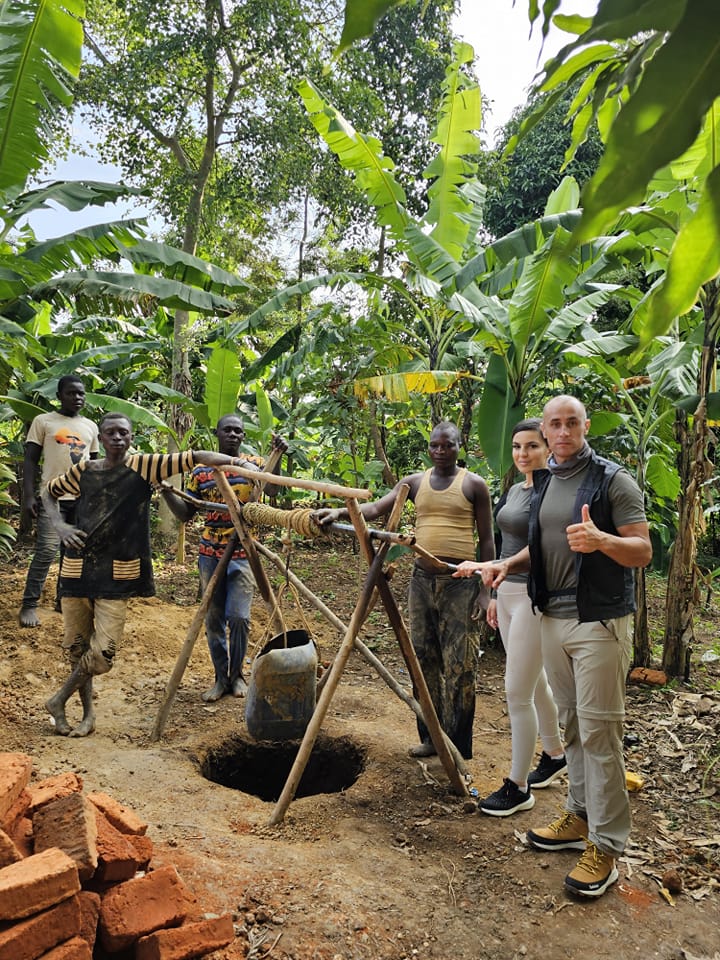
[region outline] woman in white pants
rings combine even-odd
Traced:
[[[512,575],[501,584],[487,611],[487,624],[499,628],[506,653],[505,685],[506,699],[511,728],[512,755],[510,772],[499,789],[480,802],[479,809],[485,814],[502,817],[533,808],[535,800],[531,789],[545,788],[567,768],[558,722],[558,712],[542,665],[539,618],[534,615],[527,591],[527,575]],[[527,545],[529,509],[534,469],[544,469],[549,451],[541,431],[539,419],[528,419],[517,423],[512,432],[512,453],[515,466],[526,478],[509,489],[496,510],[496,521],[502,535],[501,559],[511,556]],[[543,745],[538,766],[530,772],[539,733]]]

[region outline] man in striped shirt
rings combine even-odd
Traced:
[[[205,626],[209,652],[214,667],[215,679],[213,686],[202,694],[204,702],[214,702],[228,695],[244,697],[248,687],[242,673],[250,627],[250,618],[255,582],[242,545],[238,544],[227,567],[225,576],[217,583],[205,617]],[[200,537],[198,564],[203,595],[235,530],[226,508],[206,511],[204,519],[205,524]],[[237,456],[245,435],[243,421],[237,414],[226,414],[219,419],[215,431],[220,452],[232,456]],[[203,464],[193,470],[185,489],[197,499],[212,504],[224,504],[222,493],[217,488],[212,467]],[[162,495],[175,516],[183,523],[193,519],[198,509],[165,488]],[[247,503],[251,497],[253,485],[249,479],[236,474],[227,478],[239,503]],[[266,462],[261,458],[247,453],[247,468],[263,470]],[[287,452],[287,443],[280,436],[273,436],[272,449]],[[264,491],[274,497],[277,487],[269,483]],[[279,472],[279,460],[273,472]]]
[[[81,461],[64,474],[51,480],[43,492],[43,503],[66,549],[60,572],[64,626],[64,646],[73,669],[63,686],[45,703],[59,735],[79,737],[91,734],[96,729],[92,695],[92,677],[110,671],[123,632],[129,598],[154,595],[150,537],[149,505],[155,485],[173,475],[185,472],[201,463],[209,466],[244,465],[242,459],[211,451],[187,451],[176,454],[127,454],[132,440],[132,423],[123,414],[108,413],[101,422],[99,434],[105,453],[104,459]],[[65,712],[66,702],[75,691],[79,693],[84,715],[78,726],[70,727]],[[66,494],[77,498],[76,526],[64,522],[56,504]]]

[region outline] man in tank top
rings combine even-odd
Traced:
[[[408,605],[411,638],[441,725],[464,758],[472,757],[472,731],[475,707],[475,678],[478,661],[478,635],[472,618],[479,588],[476,580],[453,579],[451,572],[441,571],[431,562],[419,557],[415,562],[409,590]],[[428,450],[433,468],[402,478],[392,490],[377,501],[360,505],[360,511],[368,521],[390,514],[402,486],[407,485],[416,510],[416,543],[441,560],[453,564],[472,559],[491,560],[494,556],[493,528],[489,490],[483,478],[456,465],[460,449],[459,431],[453,423],[441,422],[432,430]],[[410,756],[427,757],[436,753],[425,724],[418,720],[419,744],[410,749]],[[319,510],[315,515],[323,525],[347,517],[347,509]]]

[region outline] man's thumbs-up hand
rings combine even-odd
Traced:
[[[584,504],[581,509],[581,523],[572,524],[565,528],[570,548],[573,552],[590,553],[600,549],[603,535],[591,519],[588,505]]]

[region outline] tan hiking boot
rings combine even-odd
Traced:
[[[567,812],[546,827],[526,831],[529,844],[538,849],[551,851],[566,849],[585,849],[588,830],[587,821],[575,814]]]
[[[587,847],[574,869],[565,877],[565,886],[572,892],[583,896],[594,897],[599,897],[607,890],[609,886],[618,880],[618,873],[615,862],[615,858],[603,852],[591,842],[587,840]]]

